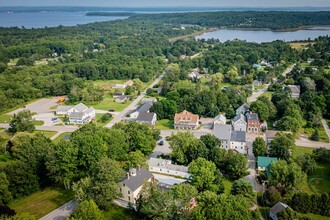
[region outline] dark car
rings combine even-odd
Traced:
[[[115,110],[114,109],[110,109],[107,111],[111,112],[115,112]]]
[[[159,140],[159,145],[164,145],[164,141],[162,139],[160,142]]]

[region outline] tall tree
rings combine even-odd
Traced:
[[[295,145],[294,139],[292,134],[280,133],[282,132],[278,133],[277,133],[275,138],[269,144],[270,151],[269,149],[269,151],[271,156],[273,157],[277,157],[284,160],[289,161],[291,158],[291,153]]]
[[[252,146],[254,155],[257,159],[258,156],[264,156],[266,154],[267,148],[266,150],[266,145],[264,139],[260,137],[257,137],[253,143]]]
[[[243,195],[243,196],[248,198],[252,198],[254,194],[252,184],[248,181],[244,179],[237,179],[239,180],[235,180],[232,186],[231,193],[231,194],[236,195]]]
[[[100,211],[98,207],[96,204],[93,200],[87,200],[80,203],[75,210],[73,215],[74,219],[89,220],[103,220],[105,219],[101,210]]]
[[[32,115],[32,114],[29,110],[26,110],[19,112],[16,114],[15,113],[11,122],[10,121],[10,126],[9,131],[14,133],[18,132],[22,132],[26,131],[28,132],[32,132],[35,130],[35,126],[33,122]]]
[[[0,173],[0,204],[7,204],[12,198],[11,192],[9,190],[9,182],[5,173],[1,172]]]

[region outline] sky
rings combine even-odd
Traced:
[[[242,7],[301,7],[305,6],[324,7],[330,7],[330,0],[0,0],[0,7],[3,6],[109,6],[142,7],[150,7],[173,6],[212,6],[219,7],[223,6]]]

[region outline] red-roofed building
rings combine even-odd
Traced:
[[[176,113],[174,119],[174,128],[177,129],[197,129],[199,124],[199,116],[185,110],[184,111],[180,113]]]

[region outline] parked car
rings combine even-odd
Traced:
[[[163,144],[164,146],[164,141],[162,139],[161,142],[160,140],[158,144],[162,146]]]
[[[115,112],[115,110],[114,109],[110,109],[107,111],[111,112]]]

